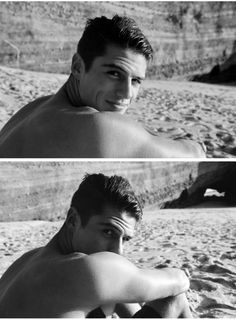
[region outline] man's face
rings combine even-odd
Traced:
[[[123,114],[131,103],[137,96],[140,86],[145,77],[147,62],[144,56],[130,49],[124,49],[111,45],[107,47],[105,55],[95,58],[88,72],[83,69],[80,75],[80,84],[79,91],[82,102],[85,106],[89,106],[101,111],[105,111],[118,112]]]
[[[88,254],[105,251],[113,252],[119,254],[123,254],[123,247],[124,243],[128,241],[133,237],[135,228],[136,222],[135,218],[131,216],[126,212],[121,212],[116,208],[110,205],[106,205],[102,211],[100,215],[92,215],[85,226],[78,225],[74,233],[73,240],[73,247],[74,251],[83,253]]]

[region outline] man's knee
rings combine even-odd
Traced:
[[[167,307],[169,307],[168,312],[169,310],[170,316],[171,318],[171,316],[176,317],[182,317],[182,313],[186,311],[186,307],[188,307],[188,302],[185,293],[183,293],[173,297],[169,297],[169,300],[167,300]]]
[[[189,307],[187,299],[185,294],[183,293],[176,296],[173,296],[161,299],[158,299],[148,303],[149,306],[153,308],[156,312],[160,314],[161,317],[167,317],[171,318],[185,317],[185,314],[189,312]]]

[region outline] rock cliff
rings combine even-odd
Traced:
[[[0,2],[0,43],[1,47],[0,58],[0,64],[11,65],[34,70],[61,73],[68,73],[70,69],[70,63],[72,55],[75,51],[77,42],[81,35],[87,18],[103,15],[110,17],[115,14],[131,16],[136,20],[141,28],[148,37],[154,49],[155,53],[153,64],[149,70],[149,76],[156,78],[170,77],[174,75],[187,74],[202,70],[209,70],[217,63],[226,60],[235,49],[236,42],[236,2],[161,2],[157,1],[107,2],[95,2],[91,1],[83,2],[11,2]]]
[[[108,175],[117,174],[128,178],[135,191],[140,197],[145,207],[152,205],[159,207],[183,207],[196,204],[202,201],[204,193],[207,188],[212,188],[226,193],[226,198],[235,200],[236,166],[234,162],[144,162],[10,162],[2,162],[0,166],[0,221],[41,220],[55,220],[64,218],[67,210],[69,206],[72,195],[80,183],[85,173],[96,173],[101,172]]]
[[[190,80],[200,82],[215,83],[219,83],[236,82],[236,52],[233,52],[228,59],[225,60],[222,64],[218,64],[213,67],[210,72],[203,74],[197,74],[191,77],[190,75]]]
[[[80,183],[85,173],[96,173],[101,172],[108,175],[117,174],[128,178],[145,206],[153,204],[159,204],[177,197],[183,189],[190,186],[193,178],[197,177],[198,163],[181,163],[175,162],[171,163],[139,162],[77,162],[45,162],[41,163],[33,162],[22,162],[16,163],[2,162],[0,168],[0,221],[11,221],[41,219],[48,220],[56,220],[64,217],[69,206],[72,195]]]
[[[190,186],[185,188],[181,193],[179,197],[171,201],[168,201],[163,204],[163,208],[180,208],[192,206],[208,202],[219,199],[216,195],[211,197],[213,198],[205,197],[206,189],[212,189],[223,194],[223,198],[221,198],[221,202],[227,206],[236,205],[236,162],[203,162],[199,163],[197,177]]]

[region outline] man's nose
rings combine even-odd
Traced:
[[[118,97],[122,99],[131,99],[133,94],[133,91],[131,79],[125,79],[120,82],[116,92]]]
[[[111,245],[110,250],[110,252],[113,252],[117,254],[122,255],[123,253],[123,243],[122,239],[120,239],[116,241]]]

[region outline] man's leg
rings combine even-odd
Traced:
[[[192,318],[192,316],[187,299],[185,294],[181,294],[179,295],[174,297],[170,297],[162,299],[155,300],[144,305],[142,309],[136,313],[133,317],[136,318]]]
[[[192,315],[190,310],[188,301],[184,292],[181,294],[173,297],[169,297],[162,299],[155,300],[151,302],[147,304],[154,309],[162,318],[192,318]]]
[[[87,314],[86,318],[104,318],[106,317],[104,313],[100,307],[98,308],[97,308],[93,310]]]

